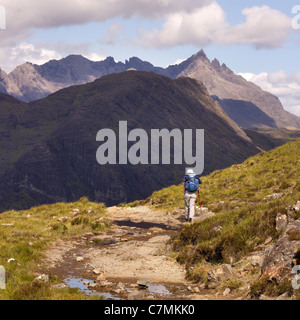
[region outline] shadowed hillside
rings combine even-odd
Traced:
[[[205,129],[205,172],[208,173],[218,168],[224,168],[232,164],[240,162],[259,151],[244,132],[226,115],[217,102],[210,98],[204,86],[195,80],[183,77],[173,81],[167,77],[145,72],[125,72],[104,77],[86,85],[70,87],[57,92],[42,100],[35,101],[16,111],[5,104],[1,107],[11,119],[18,112],[14,126],[6,129],[7,140],[1,146],[1,154],[9,154],[9,162],[5,156],[0,163],[2,170],[1,178],[0,211],[12,208],[23,209],[37,204],[62,201],[73,201],[85,196],[94,201],[104,202],[109,205],[146,198],[154,191],[173,184],[180,180],[186,165],[167,165],[112,165],[100,166],[96,160],[96,152],[101,143],[95,141],[99,129],[110,128],[118,133],[119,120],[128,120],[128,131],[137,128],[143,129],[150,135],[150,129]]]

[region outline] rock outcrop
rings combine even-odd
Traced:
[[[287,214],[277,216],[276,223],[277,230],[284,233],[274,244],[270,251],[266,256],[262,266],[262,279],[267,279],[271,281],[276,281],[276,283],[281,284],[286,280],[290,281],[294,278],[293,267],[300,265],[300,218],[296,219],[297,215],[299,218],[300,204],[300,200],[296,204],[288,208]]]

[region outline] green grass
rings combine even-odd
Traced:
[[[42,299],[66,300],[79,299],[93,299],[93,297],[88,297],[77,290],[68,288],[64,289],[56,289],[51,286],[59,281],[51,275],[49,283],[42,283],[33,281],[39,272],[38,268],[38,264],[42,262],[45,250],[49,244],[57,239],[66,239],[70,237],[79,236],[89,232],[96,233],[108,227],[109,223],[105,219],[105,206],[101,204],[89,202],[87,198],[82,198],[78,202],[72,203],[59,203],[31,208],[30,210],[20,211],[8,211],[0,215],[0,265],[5,267],[7,279],[6,286],[6,290],[0,290],[0,299],[16,300],[31,299],[29,300]],[[75,209],[78,209],[78,214],[75,218],[71,212]],[[67,217],[68,221],[62,222],[57,220],[62,217]],[[15,261],[8,262],[12,257]]]
[[[192,278],[191,272],[197,264],[202,262],[219,263],[231,263],[237,261],[249,253],[258,245],[263,243],[270,235],[273,239],[279,236],[275,227],[275,218],[278,213],[286,213],[286,208],[300,199],[300,140],[288,143],[269,152],[264,152],[248,159],[244,163],[222,170],[218,170],[202,178],[203,183],[200,188],[202,205],[214,212],[215,216],[194,224],[185,226],[172,240],[174,250],[177,254],[177,260],[186,265],[188,273]],[[178,185],[155,192],[147,199],[140,203],[151,205],[155,208],[169,210],[180,208],[184,208],[183,193],[183,185]],[[283,193],[282,197],[265,201],[264,197],[274,193]],[[216,227],[222,227],[221,232],[216,232]],[[194,278],[199,276],[195,271]],[[298,234],[290,236],[298,238]]]

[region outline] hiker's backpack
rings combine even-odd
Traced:
[[[197,175],[188,175],[188,178],[186,182],[185,183],[185,190],[189,192],[193,192],[197,191],[197,190],[199,186],[199,179],[195,176]]]

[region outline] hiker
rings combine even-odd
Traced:
[[[187,169],[185,177],[184,175],[183,184],[184,193],[185,207],[185,218],[187,222],[193,222],[195,211],[196,194],[200,184],[202,183],[198,175],[197,176],[193,170],[194,169]]]

